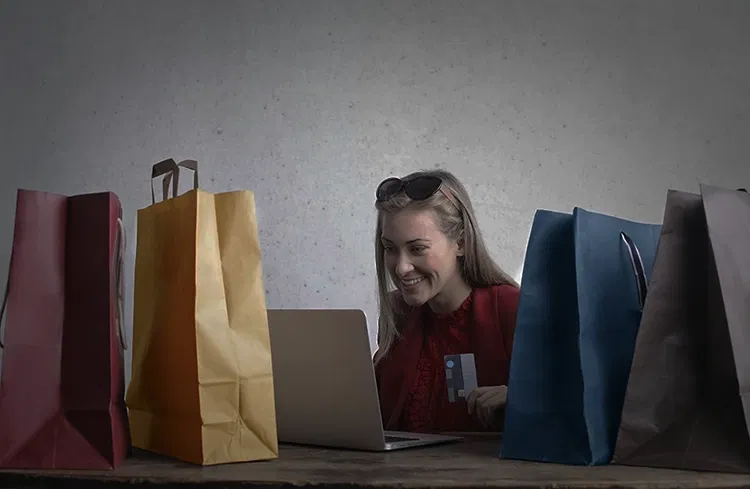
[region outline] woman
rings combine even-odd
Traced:
[[[376,261],[380,311],[377,352],[374,359],[384,426],[386,430],[418,432],[501,431],[519,292],[516,282],[493,262],[484,244],[469,197],[464,187],[451,173],[439,170],[413,173],[402,179],[389,177],[377,189]],[[463,401],[449,403],[445,374],[444,355],[474,353],[479,386]],[[390,284],[396,285],[396,290],[390,291]]]

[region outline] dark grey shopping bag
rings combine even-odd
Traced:
[[[613,461],[618,464],[731,472],[750,472],[750,438],[748,434],[750,391],[750,195],[744,192],[703,185],[699,194],[669,190],[660,238],[635,350]]]

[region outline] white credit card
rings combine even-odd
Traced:
[[[461,399],[465,399],[478,386],[477,380],[474,353],[469,354],[451,355],[445,355],[444,360],[446,375],[446,380],[449,402],[454,403]]]

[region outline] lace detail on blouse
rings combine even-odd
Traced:
[[[402,429],[413,432],[478,431],[482,429],[478,421],[468,413],[465,401],[461,400],[455,403],[449,403],[445,376],[444,355],[472,353],[469,331],[471,311],[472,293],[457,310],[448,313],[438,314],[429,310],[424,316],[424,343],[417,367],[417,372],[406,401],[401,421]]]

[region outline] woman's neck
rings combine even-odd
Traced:
[[[452,312],[459,308],[471,293],[472,289],[462,278],[457,277],[456,283],[450,283],[438,294],[428,302],[430,307],[433,312],[440,314]]]

